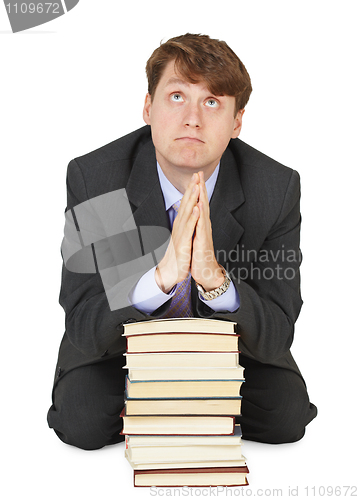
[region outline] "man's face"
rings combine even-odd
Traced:
[[[152,137],[155,146],[157,160],[165,173],[170,171],[178,174],[182,171],[191,172],[203,170],[207,178],[213,172],[219,161],[231,138],[237,137],[241,129],[243,109],[234,116],[235,100],[234,96],[216,96],[211,93],[204,82],[193,84],[186,81],[175,70],[173,60],[166,67],[156,89],[154,99],[147,93],[143,114],[146,124],[151,125]]]

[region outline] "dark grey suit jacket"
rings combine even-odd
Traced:
[[[222,156],[219,174],[210,205],[214,246],[218,262],[229,271],[240,298],[240,308],[234,312],[215,312],[200,301],[192,280],[192,299],[195,316],[236,321],[240,335],[239,347],[243,354],[260,362],[300,372],[290,353],[295,323],[302,305],[299,274],[300,256],[299,244],[300,226],[300,185],[298,173],[276,162],[238,139],[233,139]],[[146,126],[103,147],[70,162],[67,175],[67,210],[89,199],[125,187],[137,226],[169,226],[157,172],[155,152],[151,137],[150,127]],[[63,266],[60,302],[66,313],[65,324],[66,329],[60,348],[54,384],[72,369],[123,353],[126,348],[122,324],[129,320],[149,320],[157,317],[169,308],[169,301],[151,315],[147,315],[131,306],[116,310],[110,308],[99,273],[80,274],[72,272]]]

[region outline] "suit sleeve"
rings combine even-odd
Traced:
[[[301,260],[301,253],[299,247],[301,218],[300,213],[300,183],[299,176],[296,171],[292,171],[280,211],[276,221],[269,231],[259,251],[255,251],[255,259],[248,263],[239,277],[237,272],[232,272],[231,276],[239,295],[240,305],[238,309],[232,313],[227,311],[212,313],[198,302],[198,314],[203,317],[226,319],[237,322],[240,334],[239,347],[242,353],[263,363],[271,364],[286,354],[289,350],[293,340],[294,324],[300,312],[302,301],[300,291],[300,281],[299,268]],[[232,271],[237,271],[231,263]]]
[[[96,266],[96,259],[94,259],[94,268],[87,272],[72,272],[64,262],[62,270],[62,280],[59,301],[65,312],[65,321],[66,333],[72,345],[84,354],[92,357],[101,356],[106,350],[110,354],[125,351],[125,337],[122,337],[123,323],[129,320],[138,320],[153,319],[130,305],[117,310],[111,310],[108,301],[101,276]],[[73,208],[89,199],[84,178],[81,169],[75,160],[72,160],[68,166],[67,175],[67,213],[74,213]],[[88,251],[93,252],[93,245],[87,248]]]

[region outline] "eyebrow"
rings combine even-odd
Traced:
[[[188,87],[190,86],[190,83],[187,81],[177,77],[171,77],[166,83],[164,88],[166,88],[172,85],[182,85]],[[217,94],[209,92],[216,98],[221,97],[222,97],[226,94]]]
[[[188,86],[190,85],[189,82],[186,81],[182,79],[174,77],[171,77],[167,82],[165,86],[166,87],[167,87],[171,85],[181,85]]]

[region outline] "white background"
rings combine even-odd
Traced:
[[[355,1],[228,1],[135,2],[131,4],[114,0],[82,0],[72,11],[56,20],[23,33],[12,34],[4,7],[0,6],[1,81],[1,204],[3,227],[1,234],[2,332],[1,353],[1,454],[4,459],[2,488],[6,489],[6,499],[120,499],[126,494],[150,498],[150,489],[133,489],[132,470],[124,458],[124,443],[89,453],[63,444],[47,426],[46,418],[58,348],[64,329],[64,312],[58,304],[61,268],[60,248],[66,202],[65,176],[68,162],[143,125],[142,106],[146,90],[145,63],[160,41],[186,32],[203,33],[225,40],[244,62],[251,76],[254,90],[246,110],[241,138],[257,149],[300,172],[302,184],[302,292],[304,303],[292,350],[306,380],[312,402],[318,406],[319,413],[299,443],[277,446],[244,442],[244,450],[249,466],[251,495],[269,496],[271,488],[282,488],[282,496],[288,499],[288,488],[298,488],[298,497],[306,498],[306,486],[319,497],[319,487],[357,485],[358,370],[357,366],[358,330],[358,225],[357,221],[358,161],[357,153],[358,117],[358,65],[357,10]]]

